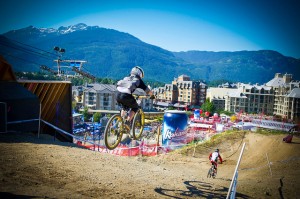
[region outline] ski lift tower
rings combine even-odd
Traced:
[[[62,56],[64,52],[65,54],[65,49],[63,49],[59,47],[54,47],[54,50],[57,51],[58,55],[58,59],[57,60],[53,60],[57,63],[57,76],[63,76],[67,78],[68,76],[65,71],[62,71],[61,68],[65,68],[70,69],[70,71],[66,71],[69,72],[73,71],[74,73],[73,77],[74,76],[80,76],[89,78],[95,81],[96,77],[92,75],[87,72],[83,71],[82,68],[83,64],[87,62],[88,61],[80,60],[62,60]],[[61,63],[69,63],[65,66],[62,66]]]
[[[88,61],[80,60],[64,60],[64,61],[69,63],[69,65],[73,72],[74,70],[75,72],[75,77],[76,75],[79,76],[80,74],[81,73],[77,73],[76,70],[73,69],[75,68],[80,71],[82,71],[82,68],[83,64],[87,62]]]
[[[76,71],[82,71],[82,68],[83,64],[87,62],[88,61],[80,60],[66,60],[56,59],[58,60],[54,60],[57,64],[58,72],[58,76],[67,75],[65,72],[66,71],[60,70],[63,68],[67,68],[70,70],[68,71],[73,71],[75,72],[74,76],[80,76],[81,74]],[[63,65],[60,63],[65,63],[65,65]],[[76,68],[76,70],[73,69]]]
[[[79,77],[80,73],[77,73],[83,70],[82,69],[83,64],[87,62],[88,61],[78,60],[64,60],[62,59],[62,55],[66,52],[65,49],[55,46],[54,49],[57,53],[58,55],[58,59],[54,60],[57,64],[57,76],[67,75],[65,73],[65,71],[60,70],[63,68],[68,68],[72,70],[73,71],[75,71],[75,75],[74,76],[78,75]],[[61,65],[61,63],[69,63],[65,65]],[[72,69],[75,68],[75,70]]]

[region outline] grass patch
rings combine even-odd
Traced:
[[[283,131],[268,129],[261,128],[257,128],[257,131],[254,133],[265,135],[280,135],[287,134],[287,132]]]
[[[195,153],[198,154],[204,154],[208,152],[209,151],[213,150],[219,146],[222,142],[230,140],[231,141],[238,140],[236,139],[240,140],[246,135],[244,134],[248,131],[239,131],[229,130],[222,133],[217,134],[211,137],[209,140],[201,142],[193,142],[173,152],[176,153],[184,155],[191,156]],[[196,145],[196,149],[195,147]]]
[[[216,148],[220,148],[220,145],[225,143],[232,144],[236,142],[242,141],[242,140],[245,136],[248,133],[252,133],[269,136],[270,135],[282,135],[286,134],[286,132],[267,129],[264,129],[258,128],[257,132],[248,131],[242,130],[228,130],[224,132],[215,135],[210,138],[209,140],[202,142],[195,143],[195,142],[190,143],[186,146],[182,148],[175,151],[173,152],[184,155],[191,156],[194,154],[206,154],[210,152]]]

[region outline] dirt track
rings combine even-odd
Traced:
[[[239,178],[237,190],[237,198],[296,198],[300,196],[300,139],[295,136],[291,144],[282,143],[282,136],[264,136],[251,133],[246,135],[244,139],[235,141],[229,140],[218,146],[221,150],[221,154],[226,161],[219,168],[217,179],[208,179],[206,175],[209,168],[208,157],[208,151],[197,151],[194,157],[172,153],[151,157],[121,157],[92,151],[80,148],[72,144],[62,143],[47,135],[43,135],[38,139],[36,135],[30,134],[11,133],[9,134],[0,134],[0,198],[226,198],[227,193],[241,146],[241,142],[245,142],[246,146],[239,172]],[[271,165],[271,171],[267,164],[267,155]]]

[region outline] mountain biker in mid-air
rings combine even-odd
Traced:
[[[217,167],[218,163],[217,162],[219,157],[221,165],[223,161],[220,155],[219,150],[220,149],[216,149],[214,152],[210,153],[209,158],[209,159],[212,164],[213,165],[214,165],[215,172],[217,171]]]
[[[147,93],[145,94],[151,95],[150,99],[154,99],[153,93],[152,92],[145,84],[142,80],[144,76],[144,72],[142,68],[138,66],[136,66],[132,68],[130,73],[129,76],[124,77],[122,80],[118,81],[117,86],[117,92],[118,90],[117,97],[117,102],[124,106],[131,108],[131,110],[129,114],[127,119],[126,124],[130,126],[130,124],[135,114],[139,107],[133,95],[131,94],[138,88],[144,89],[143,90]],[[121,116],[124,116],[125,112],[123,109],[121,112]]]

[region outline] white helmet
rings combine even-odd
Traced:
[[[144,76],[144,72],[142,68],[138,66],[136,66],[132,68],[131,73],[131,74],[136,75],[137,75],[141,78],[145,77]]]

